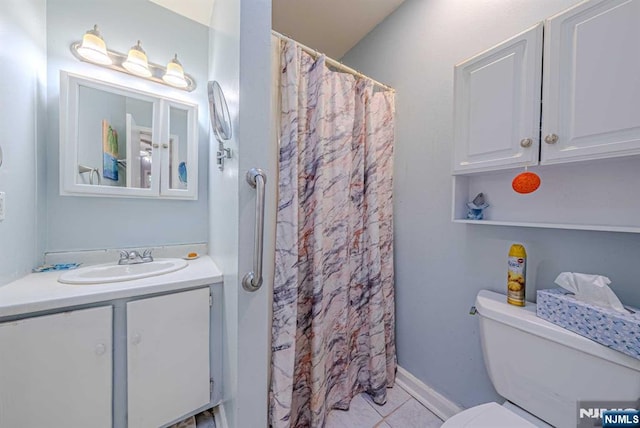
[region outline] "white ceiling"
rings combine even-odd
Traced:
[[[335,59],[339,59],[355,45],[378,24],[394,11],[405,0],[272,0],[273,9],[272,16],[272,28],[277,31],[298,41]]]
[[[214,0],[149,0],[168,9],[202,24],[209,26],[211,18],[214,2]]]

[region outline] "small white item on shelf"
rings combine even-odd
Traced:
[[[574,294],[576,299],[599,307],[609,308],[622,313],[627,313],[627,311],[613,291],[609,286],[611,282],[609,278],[605,276],[580,273],[566,272],[561,272],[555,280],[556,284]]]

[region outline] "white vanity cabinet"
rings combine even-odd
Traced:
[[[503,43],[456,66],[455,71],[454,155],[453,174],[462,174],[541,164],[547,164],[640,154],[640,30],[640,2],[633,0],[592,0],[578,5],[546,20],[544,26],[544,56],[542,45],[542,23]],[[542,120],[540,120],[540,95],[542,87]]]
[[[640,0],[607,0],[582,3],[547,20],[545,26],[543,108],[541,164],[548,164],[576,160],[582,160],[640,154]]]
[[[540,91],[542,68],[542,45],[543,27],[541,23],[526,31],[460,64],[455,67],[454,160],[453,171],[459,173],[507,168],[534,164],[538,161],[540,116]]]
[[[220,362],[211,357],[215,335],[211,288],[209,286],[148,297],[141,295],[109,302],[108,306],[77,310],[0,322],[0,427],[38,428],[43,427],[90,428],[155,428],[167,426],[201,410],[214,406],[219,399],[218,392],[212,389],[214,375],[220,376]]]
[[[0,427],[77,427],[112,428],[112,306],[105,306],[30,318],[0,324]]]
[[[127,362],[128,428],[154,428],[162,426],[194,410],[206,405],[210,402],[210,362],[209,358],[210,316],[209,288],[205,288],[162,296],[132,301],[126,304],[127,326]]]

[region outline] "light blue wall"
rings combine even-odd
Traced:
[[[267,414],[270,345],[272,291],[275,250],[275,228],[277,173],[276,158],[277,154],[272,139],[272,128],[276,124],[271,112],[271,87],[272,83],[271,66],[271,0],[241,0],[240,76],[239,161],[240,184],[239,191],[239,278],[253,270],[256,191],[246,182],[246,172],[252,168],[261,168],[266,174],[264,235],[263,286],[256,292],[239,291],[239,341],[238,348],[240,365],[238,378],[240,411],[247,402],[254,403],[251,416],[241,418],[237,427],[268,427]]]
[[[640,306],[640,235],[631,234],[451,224],[451,183],[453,66],[575,3],[575,0],[408,0],[397,11],[384,21],[342,59],[347,64],[397,89],[397,129],[394,194],[397,340],[399,364],[424,382],[465,407],[498,398],[486,374],[481,353],[476,317],[467,315],[478,291],[484,288],[505,293],[506,258],[509,247],[514,241],[524,243],[529,254],[528,275],[528,298],[533,300],[536,288],[551,288],[556,275],[562,271],[572,271],[605,274],[612,279],[614,289],[625,303]]]
[[[233,138],[224,144],[233,150],[233,159],[227,159],[223,173],[216,168],[212,149],[210,178],[211,204],[210,254],[224,271],[224,406],[229,425],[233,427],[267,427],[267,385],[268,371],[270,286],[272,282],[275,223],[275,160],[276,152],[271,144],[272,119],[270,113],[271,94],[270,51],[271,0],[216,0],[211,24],[210,79],[219,81],[227,99],[233,125]],[[269,173],[267,198],[268,203],[265,237],[264,286],[253,294],[242,289],[241,277],[251,269],[255,204],[255,191],[246,183],[245,174],[250,167],[261,167]],[[212,147],[217,147],[217,141],[212,136]]]
[[[240,3],[236,0],[215,0],[210,29],[209,80],[218,81],[226,98],[232,124],[232,138],[225,142],[225,146],[231,149],[234,155],[231,159],[226,159],[224,171],[219,171],[216,166],[216,150],[219,144],[211,132],[210,136],[211,144],[210,161],[211,169],[209,177],[210,201],[210,224],[209,253],[224,273],[223,302],[224,319],[223,328],[223,404],[229,426],[239,426],[237,409],[239,405],[238,388],[239,355],[238,350],[238,296],[240,292],[238,273],[238,235],[239,231],[238,204],[239,167],[237,153],[238,145],[240,72]]]
[[[46,211],[44,195],[44,160],[46,132],[46,0],[3,0],[0,4],[0,62],[3,66],[0,75],[0,144],[5,158],[0,168],[0,192],[5,192],[6,218],[0,222],[0,286],[26,274],[42,260],[43,215]]]
[[[48,106],[49,128],[47,147],[47,176],[48,230],[46,244],[47,251],[134,247],[200,242],[206,242],[208,238],[208,150],[209,134],[206,87],[208,64],[208,27],[180,16],[147,0],[48,0],[47,5],[48,65]],[[199,189],[197,201],[78,197],[59,195],[59,73],[61,69],[199,103]],[[98,24],[108,47],[125,53],[139,38],[151,62],[166,64],[176,52],[186,71],[194,76],[198,85],[196,91],[189,94],[185,92],[78,61],[72,55],[69,49],[71,43],[80,39],[86,30]]]

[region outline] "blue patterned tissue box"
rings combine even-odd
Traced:
[[[640,359],[640,309],[628,308],[636,313],[623,314],[611,309],[596,306],[576,300],[568,291],[560,288],[537,291],[537,316],[590,339],[635,358]]]

